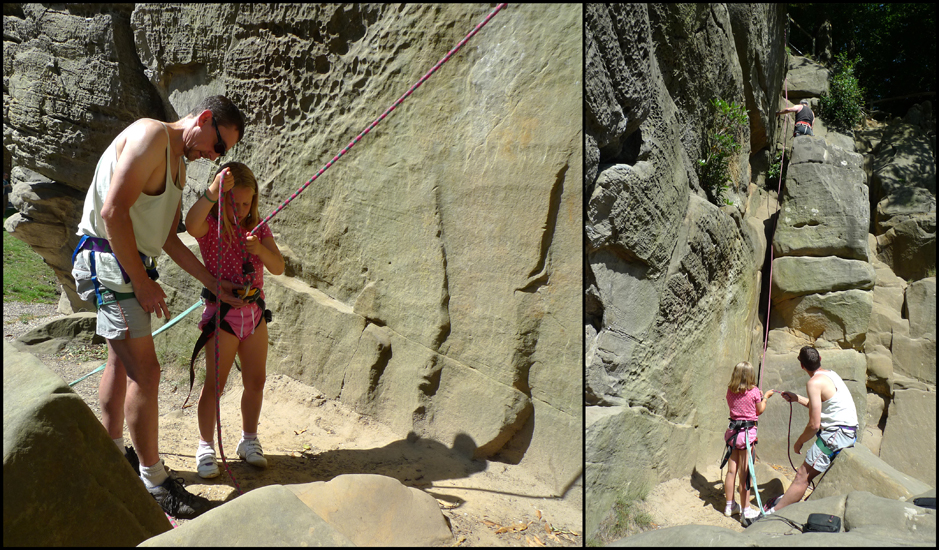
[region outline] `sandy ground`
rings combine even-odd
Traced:
[[[353,411],[339,401],[327,399],[317,389],[280,375],[268,375],[258,434],[270,466],[262,471],[239,460],[234,451],[241,434],[241,379],[234,369],[221,400],[222,445],[232,473],[243,491],[273,484],[290,484],[329,480],[338,475],[357,473],[378,474],[396,478],[409,487],[419,488],[435,497],[452,526],[453,546],[582,546],[582,487],[579,483],[560,496],[521,467],[496,461],[466,460],[439,442],[393,433],[387,426]],[[195,405],[182,409],[188,387],[188,371],[183,382],[170,378],[165,368],[161,383],[159,435],[160,453],[166,465],[183,479],[189,491],[219,503],[235,498],[238,493],[220,461],[221,476],[207,481],[195,474],[198,433]],[[96,350],[72,347],[55,354],[38,355],[43,362],[69,383],[104,363],[101,346]],[[56,315],[50,306],[34,308],[33,316],[23,323],[23,307],[14,311],[4,304],[4,339],[9,342],[30,327]],[[73,387],[100,419],[97,390],[102,373],[95,374]],[[197,401],[201,386],[197,378],[190,404]],[[130,436],[125,426],[125,444],[130,445]]]
[[[648,530],[653,530],[684,525],[705,525],[723,527],[739,532],[744,531],[740,514],[724,517],[725,500],[723,480],[727,470],[719,470],[716,464],[703,471],[695,471],[692,475],[670,480],[659,484],[650,491],[646,499],[640,503],[638,511],[646,513],[652,519]],[[794,477],[794,472],[790,467],[758,462],[755,466],[760,490],[760,497],[762,502],[784,493]],[[758,507],[756,495],[751,490],[750,505],[755,511]],[[739,496],[735,489],[735,500],[739,503]],[[602,541],[611,542],[617,538]],[[812,493],[810,488],[806,496]],[[631,532],[626,536],[638,533]]]

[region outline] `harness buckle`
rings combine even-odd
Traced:
[[[236,293],[238,297],[248,303],[253,303],[257,301],[260,297],[260,292],[258,288],[252,288],[244,288],[236,289]]]

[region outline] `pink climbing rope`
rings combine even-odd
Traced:
[[[215,378],[216,412],[219,452],[222,458],[223,465],[232,480],[239,495],[244,494],[228,465],[223,449],[220,410],[219,363],[219,338],[221,330],[220,318],[221,302],[222,231],[224,212],[223,190],[224,180],[224,170],[220,180],[218,196],[218,234],[216,284],[215,339]],[[237,227],[237,214],[234,208],[234,202],[232,202],[233,213]]]
[[[502,9],[508,4],[501,3],[480,23],[420,79],[413,85],[361,133],[357,136],[331,160],[285,201],[259,223],[249,234],[254,234],[262,224],[266,223],[282,210],[350,149],[363,137],[367,134],[420,86],[447,61],[470,39],[480,30]]]
[[[762,392],[762,375],[768,341],[768,337],[770,322],[773,262],[774,256],[773,239],[775,234],[775,230],[778,225],[778,216],[772,235],[768,245],[770,248],[770,266],[767,305],[767,310],[765,324],[765,329],[764,342],[760,366],[758,387]],[[780,172],[777,193],[777,212],[780,212],[781,196],[781,187],[788,132],[789,112],[785,116],[783,136],[784,140],[780,163]],[[788,104],[788,88],[787,77],[784,77],[784,92],[787,106]],[[786,32],[785,44],[787,44],[787,29]]]

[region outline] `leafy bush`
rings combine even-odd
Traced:
[[[716,126],[712,133],[708,134],[704,159],[698,159],[698,175],[700,182],[714,204],[733,204],[724,196],[736,179],[731,172],[731,161],[740,151],[749,121],[744,106],[714,98],[711,102],[716,111],[714,118]]]
[[[820,97],[820,115],[824,117],[829,125],[846,129],[851,129],[860,121],[863,115],[863,97],[865,92],[854,75],[855,66],[861,61],[860,57],[850,60],[845,53],[839,53],[836,57],[836,69],[829,81],[829,92]]]

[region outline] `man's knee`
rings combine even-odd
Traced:
[[[800,467],[796,473],[796,480],[803,483],[808,483],[812,479],[819,474],[819,472],[804,462]]]

